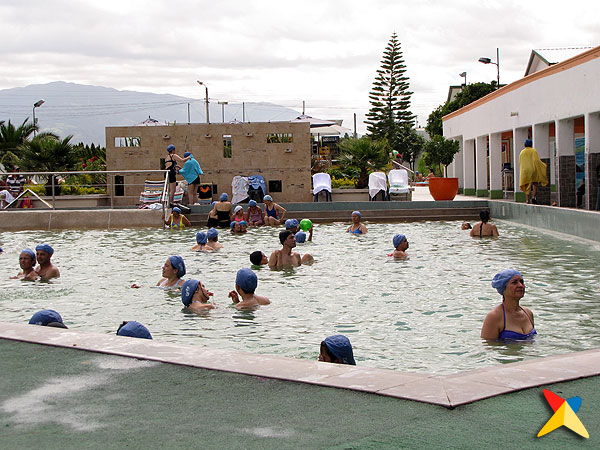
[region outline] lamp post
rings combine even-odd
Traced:
[[[197,80],[197,83],[205,87],[205,93],[206,113],[206,123],[208,124],[210,123],[209,118],[209,103],[208,88],[206,84],[202,82]]]
[[[460,77],[464,77],[464,85],[466,88],[467,82],[467,77],[466,79],[467,73],[466,71],[459,74]]]
[[[218,101],[218,104],[222,106],[222,123],[224,123],[225,122],[224,117],[224,106],[228,104],[228,102],[226,101]]]
[[[493,64],[497,66],[497,88],[498,90],[500,86],[499,69],[499,50],[497,47],[497,58],[496,62],[493,62],[490,58],[484,57],[480,57],[478,61],[485,64]]]
[[[35,109],[41,106],[45,103],[45,100],[41,99],[39,100],[33,104],[32,114],[33,118],[33,123],[35,128],[36,124],[37,126],[37,121],[35,117]],[[34,136],[36,135],[36,130],[34,127]]]

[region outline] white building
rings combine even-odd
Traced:
[[[582,206],[588,209],[595,209],[598,190],[598,173],[600,162],[600,47],[595,47],[568,59],[534,72],[444,117],[443,121],[444,137],[458,140],[461,149],[449,169],[449,176],[457,176],[464,194],[501,199],[507,190],[513,194],[516,201],[525,201],[525,196],[519,189],[519,176],[518,157],[526,138],[530,138],[543,161],[547,163],[550,185],[538,193],[538,202],[547,204],[550,200],[550,189],[556,190],[559,206],[576,207],[576,190],[584,178],[585,192]],[[512,176],[503,177],[503,173],[514,171]],[[532,66],[533,54],[527,69]]]

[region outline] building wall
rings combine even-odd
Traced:
[[[160,160],[167,157],[166,146],[174,144],[180,157],[189,150],[200,164],[204,173],[200,182],[216,184],[219,193],[226,192],[231,195],[233,177],[237,175],[248,176],[258,174],[264,176],[268,189],[270,181],[281,180],[282,192],[269,192],[276,202],[292,202],[311,201],[311,149],[310,128],[308,123],[272,122],[273,123],[202,124],[158,126],[106,127],[107,170],[161,170]],[[145,179],[161,179],[159,174],[141,174],[124,175],[124,197],[117,197],[116,205],[136,204]],[[290,143],[267,143],[267,135],[274,133],[291,133],[294,140]],[[115,139],[140,137],[138,147],[115,146]],[[231,135],[231,158],[224,157],[223,135]],[[179,175],[177,180],[184,180]]]

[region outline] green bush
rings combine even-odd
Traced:
[[[358,180],[345,177],[340,178],[332,177],[332,188],[353,187],[351,188],[355,187],[356,183],[356,181]]]

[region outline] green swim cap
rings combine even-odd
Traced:
[[[312,223],[310,219],[302,219],[299,225],[301,230],[306,231],[307,231],[312,227]]]

